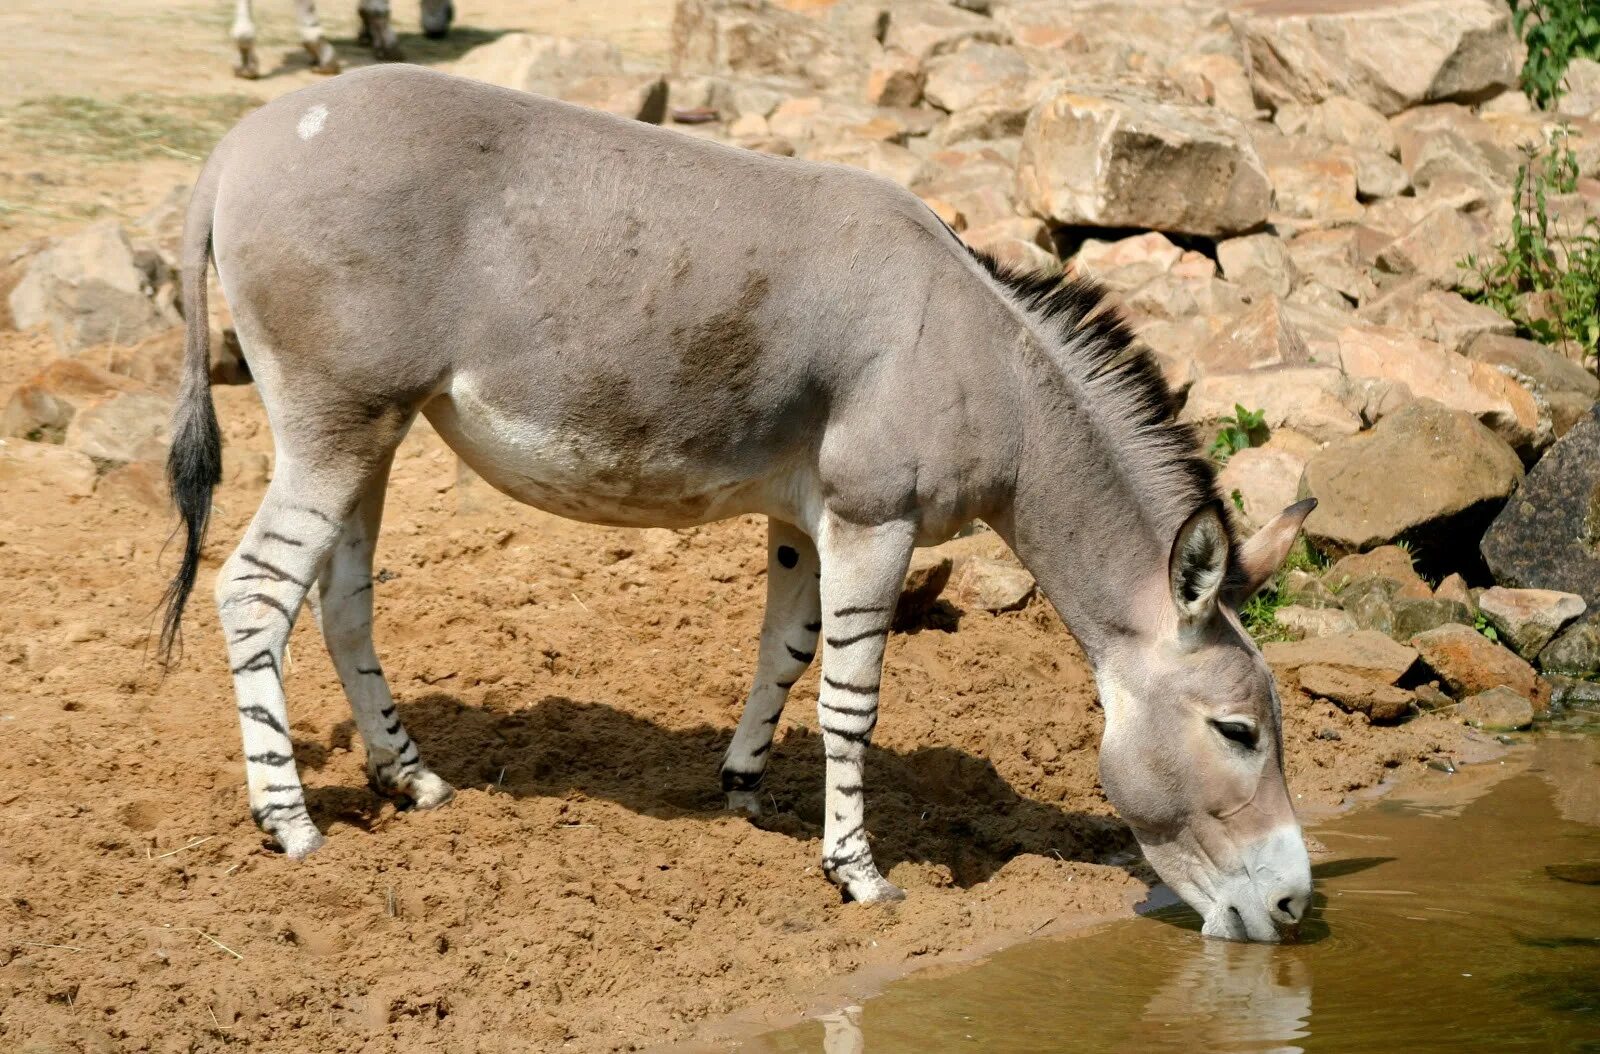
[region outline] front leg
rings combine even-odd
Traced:
[[[905,894],[882,877],[874,863],[864,828],[863,763],[877,719],[883,659],[889,629],[914,544],[914,531],[904,522],[867,527],[848,523],[825,512],[817,540],[821,569],[821,595],[824,648],[818,712],[826,758],[826,784],[824,804],[823,866],[825,874],[844,889],[849,898],[861,902],[900,900]]]
[[[404,57],[399,46],[398,37],[392,25],[389,0],[360,0],[358,11],[363,24],[363,39],[371,45],[375,57],[382,61],[401,61]]]
[[[260,75],[259,59],[256,47],[256,31],[252,13],[252,0],[236,0],[235,9],[235,17],[231,30],[231,35],[239,51],[239,62],[234,68],[235,75],[245,79],[257,79]]]

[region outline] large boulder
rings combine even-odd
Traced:
[[[1010,42],[1009,34],[993,20],[959,8],[941,0],[898,0],[889,13],[889,25],[882,39],[885,46],[926,60],[955,51],[965,45],[975,43],[1005,44]]]
[[[1276,296],[1266,294],[1250,309],[1238,317],[1196,353],[1196,363],[1204,373],[1239,372],[1269,366],[1306,366],[1311,364],[1311,356],[1305,341]]]
[[[1314,104],[1340,95],[1357,100],[1389,115],[1420,103],[1437,100],[1486,98],[1514,85],[1520,64],[1508,6],[1491,0],[1266,0],[1240,7],[1233,20],[1246,50],[1258,99],[1274,107],[1293,103]]]
[[[1266,221],[1272,191],[1263,166],[1241,122],[1208,107],[1166,101],[1135,89],[1060,87],[1038,105],[1027,120],[1017,172],[1018,197],[1036,214],[1056,224],[1143,228],[1215,236],[1242,233]]]
[[[1269,292],[1281,298],[1290,294],[1298,273],[1283,241],[1271,233],[1258,233],[1220,241],[1216,247],[1217,259],[1223,278],[1252,291]]]
[[[66,430],[64,446],[82,453],[102,466],[114,466],[130,462],[163,460],[167,452],[172,403],[169,397],[149,392],[133,391],[114,394],[94,401],[79,409]]]
[[[1592,401],[1600,397],[1600,379],[1577,363],[1540,343],[1496,332],[1477,335],[1465,348],[1465,354],[1472,359],[1511,373],[1523,379],[1537,392],[1547,395],[1566,392],[1582,396]]]
[[[9,296],[9,308],[17,329],[46,324],[61,351],[70,352],[103,343],[133,344],[183,322],[175,306],[172,276],[155,251],[136,252],[123,228],[114,221],[100,221],[54,243],[27,261],[21,278]]]
[[[939,56],[928,61],[923,93],[928,102],[946,111],[961,111],[987,105],[1009,104],[1025,113],[1029,106],[1029,88],[1035,77],[1034,71],[1020,51],[1015,48],[975,42],[951,54]]]
[[[39,442],[60,443],[65,439],[68,427],[81,408],[117,393],[138,391],[140,386],[132,380],[79,359],[61,358],[52,361],[43,369],[14,388],[0,416],[0,436],[15,437]]]
[[[1180,418],[1199,425],[1213,424],[1234,415],[1236,406],[1263,412],[1265,425],[1272,430],[1286,428],[1323,443],[1355,435],[1362,427],[1362,419],[1352,407],[1360,402],[1346,377],[1331,365],[1269,368],[1231,374],[1221,374],[1200,378],[1190,389]]]
[[[1483,591],[1478,598],[1479,610],[1505,641],[1523,657],[1532,660],[1565,625],[1581,616],[1587,608],[1584,600],[1577,595],[1553,590],[1529,589],[1514,589],[1497,586]]]
[[[621,53],[616,46],[601,40],[563,37],[519,32],[505,34],[490,42],[471,49],[450,67],[452,73],[498,86],[550,96],[559,96],[567,85],[595,76],[621,74],[623,70]]]
[[[1538,657],[1539,666],[1548,674],[1588,678],[1600,677],[1600,611],[1595,611],[1565,629],[1546,645]]]
[[[1367,680],[1388,685],[1394,685],[1411,669],[1419,654],[1414,648],[1396,642],[1384,634],[1369,630],[1359,630],[1353,633],[1291,642],[1269,642],[1261,649],[1266,660],[1277,672],[1294,673],[1306,667],[1332,668],[1362,677]]]
[[[1551,688],[1526,661],[1466,625],[1448,624],[1416,635],[1410,642],[1426,665],[1435,672],[1454,696],[1460,698],[1504,687],[1530,701],[1537,710],[1548,709]]]
[[[765,0],[677,0],[671,33],[670,62],[675,73],[711,73],[724,75],[804,78],[816,87],[838,88],[841,84],[860,82],[861,73],[881,51],[875,38],[858,27],[806,16]],[[927,54],[919,49],[912,56],[921,59]]]
[[[1472,414],[1528,459],[1551,441],[1550,423],[1531,393],[1517,380],[1500,370],[1453,353],[1431,341],[1416,339],[1401,329],[1350,327],[1338,335],[1341,366],[1349,376],[1391,382],[1404,386],[1415,397],[1433,400],[1451,409]]]
[[[1302,496],[1316,496],[1319,505],[1306,521],[1307,535],[1318,548],[1337,553],[1358,552],[1396,539],[1411,542],[1424,562],[1449,565],[1465,548],[1468,559],[1475,541],[1524,476],[1521,461],[1505,442],[1471,416],[1420,399],[1383,418],[1372,430],[1331,443],[1308,462],[1301,486]]]
[[[1506,505],[1482,539],[1482,555],[1497,582],[1511,587],[1549,589],[1579,594],[1591,608],[1600,607],[1600,407],[1594,407],[1584,420],[1555,443],[1528,475],[1517,494]]]

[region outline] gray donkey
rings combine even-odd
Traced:
[[[401,60],[403,56],[391,21],[389,0],[360,0],[358,10],[362,23],[361,42],[370,45],[378,59],[388,61]],[[324,36],[316,11],[315,0],[294,0],[301,43],[310,56],[313,70],[318,73],[335,74],[342,69],[336,52]],[[252,0],[235,0],[235,14],[231,34],[240,53],[240,59],[233,71],[243,79],[257,79],[260,75]],[[442,39],[447,33],[454,16],[453,0],[421,0],[421,21],[425,36]]]
[[[427,809],[452,797],[405,730],[371,642],[372,566],[391,457],[418,412],[485,479],[517,500],[598,525],[685,527],[751,512],[769,516],[768,602],[753,685],[721,770],[730,806],[752,809],[785,697],[825,642],[818,704],[826,766],[823,872],[857,901],[900,898],[876,868],[864,826],[863,760],[875,725],[887,632],[913,546],[939,542],[976,517],[992,525],[1029,569],[1092,660],[1107,719],[1100,760],[1104,788],[1162,876],[1205,917],[1207,933],[1270,941],[1298,924],[1311,898],[1309,864],[1282,772],[1279,706],[1270,672],[1233,611],[1277,569],[1311,503],[1297,505],[1236,546],[1209,467],[1173,411],[1157,371],[1089,284],[1013,275],[972,253],[912,194],[858,170],[749,153],[553,101],[410,67],[375,67],[280,98],[249,115],[219,143],[197,181],[184,235],[182,283],[190,323],[168,471],[188,535],[162,638],[169,650],[197,569],[221,453],[207,380],[206,265],[213,258],[277,442],[276,472],[252,523],[215,583],[237,695],[253,818],[295,859],[322,845],[297,775],[280,672],[291,624],[315,583],[323,632],[364,741],[372,786]]]

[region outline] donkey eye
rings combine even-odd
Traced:
[[[1221,736],[1252,750],[1256,747],[1258,738],[1257,729],[1253,724],[1241,721],[1221,720],[1212,720],[1211,724]]]

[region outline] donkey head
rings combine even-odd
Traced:
[[[1103,787],[1161,877],[1205,918],[1204,934],[1270,942],[1294,932],[1309,907],[1312,889],[1309,862],[1283,774],[1279,704],[1270,670],[1238,619],[1234,609],[1270,578],[1283,560],[1314,500],[1290,507],[1238,549],[1234,567],[1228,529],[1214,504],[1204,507],[1185,522],[1173,543],[1165,579],[1149,601],[1159,608],[1147,624],[1156,628],[1108,654],[1096,672],[1107,717],[1100,762]]]

